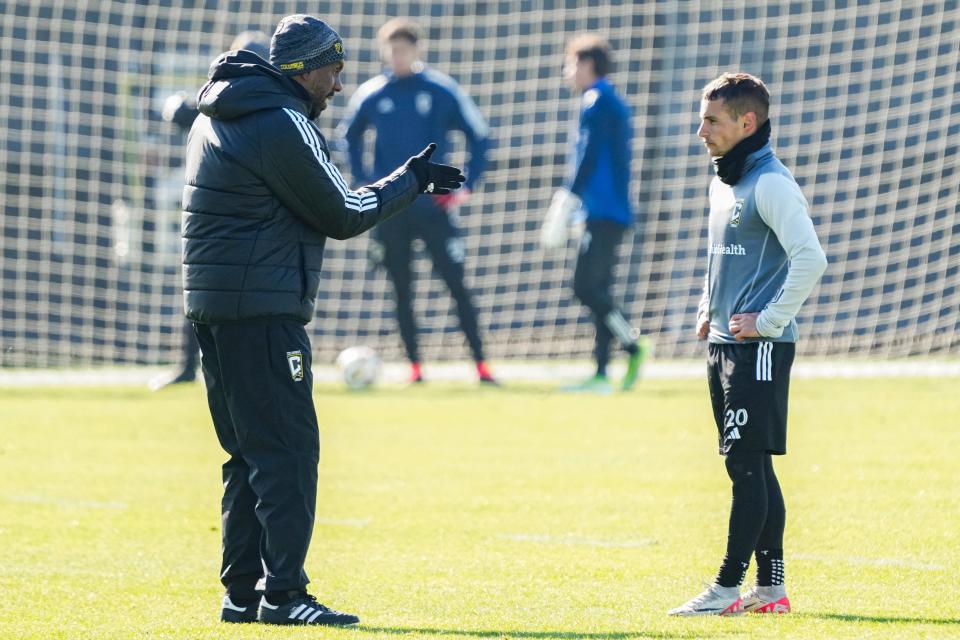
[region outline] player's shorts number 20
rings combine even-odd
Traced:
[[[725,413],[725,425],[726,429],[730,429],[736,426],[745,426],[748,420],[748,413],[746,409],[741,408],[736,410],[728,409]]]

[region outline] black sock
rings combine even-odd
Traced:
[[[284,605],[293,600],[301,595],[301,592],[296,590],[287,590],[285,591],[269,591],[265,593],[265,597],[269,604],[276,606]]]
[[[639,350],[638,345],[634,342],[632,342],[627,344],[623,345],[623,348],[628,354],[632,355],[636,354]]]
[[[715,581],[720,587],[737,587],[741,585],[746,574],[749,562],[735,560],[725,556],[719,572]]]
[[[238,607],[256,606],[259,601],[259,597],[255,595],[253,596],[243,596],[230,594],[229,596],[232,603]]]
[[[755,553],[757,564],[757,586],[772,586],[784,584],[784,574],[783,549],[757,549]]]

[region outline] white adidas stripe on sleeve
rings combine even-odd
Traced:
[[[304,142],[311,150],[316,159],[343,198],[345,206],[349,209],[360,212],[376,209],[378,205],[378,199],[375,192],[360,192],[352,191],[348,188],[342,175],[334,164],[330,162],[323,150],[318,134],[314,129],[315,125],[302,114],[289,108],[283,109],[291,119],[299,132]]]

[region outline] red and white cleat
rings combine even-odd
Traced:
[[[723,587],[713,584],[700,594],[683,605],[668,611],[669,616],[706,616],[710,615],[725,616],[735,616],[743,614],[742,601],[738,587]]]
[[[768,587],[755,586],[742,596],[743,608],[745,612],[754,613],[769,613],[782,614],[791,612],[791,605],[783,585],[767,586]]]

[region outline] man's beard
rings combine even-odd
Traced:
[[[310,109],[308,116],[312,121],[319,117],[320,113],[328,106],[327,102],[332,96],[327,95],[319,101],[311,100]]]

